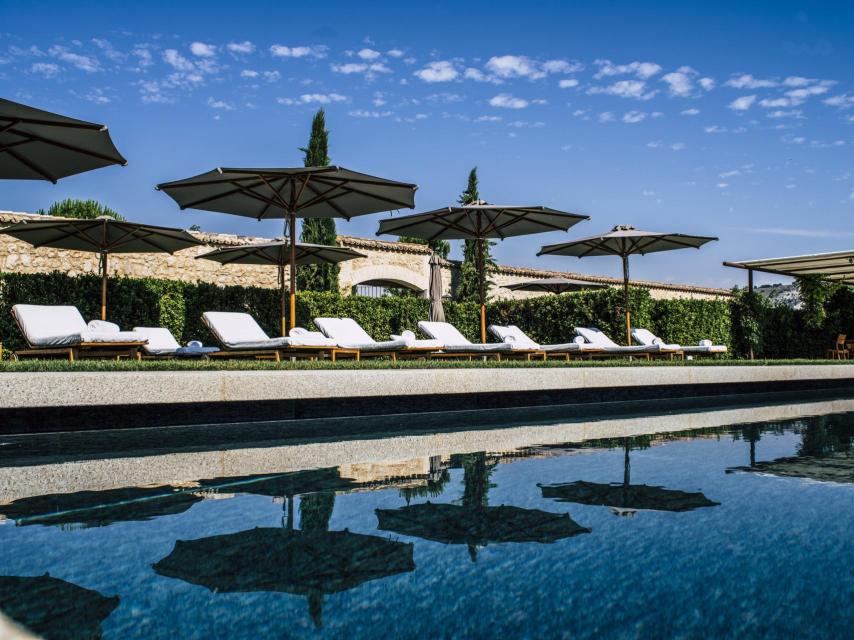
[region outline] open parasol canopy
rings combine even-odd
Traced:
[[[182,209],[192,208],[253,218],[257,220],[272,219],[285,219],[291,245],[289,260],[290,298],[290,327],[295,326],[296,258],[296,218],[341,218],[348,220],[357,216],[403,208],[413,208],[416,185],[388,180],[336,166],[323,167],[275,168],[220,168],[186,179],[159,184],[157,188],[173,198]]]
[[[581,280],[561,277],[546,278],[516,283],[504,286],[509,290],[520,291],[552,293],[557,294],[594,289],[606,288],[608,285]]]
[[[642,254],[688,248],[699,248],[708,242],[719,240],[715,237],[695,236],[676,233],[664,233],[639,230],[630,225],[616,225],[611,232],[563,243],[543,246],[537,255],[562,255],[582,258],[590,256],[619,256],[622,260],[624,284],[624,297],[626,324],[627,345],[631,345],[631,319],[629,307],[629,256],[633,254]]]
[[[33,577],[15,576],[0,576],[0,610],[7,615],[40,637],[69,639],[102,637],[101,624],[120,603],[119,596],[107,597],[96,591],[45,574]]]
[[[155,226],[119,220],[106,216],[90,219],[57,218],[46,215],[44,219],[23,221],[4,228],[0,232],[26,242],[37,248],[44,247],[99,253],[100,257],[100,267],[102,283],[101,319],[106,321],[107,278],[108,274],[108,255],[116,253],[173,253],[180,250],[205,244],[182,229]]]
[[[413,545],[374,536],[341,531],[306,531],[272,528],[256,528],[250,530],[192,540],[178,540],[170,554],[155,564],[153,568],[159,574],[203,586],[215,592],[283,592],[308,596],[312,614],[318,627],[323,596],[351,589],[367,581],[379,579],[414,570]]]
[[[281,297],[281,335],[286,336],[286,302],[284,268],[290,261],[290,241],[279,241],[269,243],[225,247],[197,256],[197,258],[211,260],[226,264],[272,265],[278,267],[279,281]],[[367,256],[354,250],[343,247],[308,244],[296,244],[295,265],[324,264],[334,264]]]
[[[55,183],[62,178],[91,170],[116,164],[127,165],[126,161],[115,147],[105,126],[71,118],[0,98],[0,179],[45,180]]]
[[[377,235],[411,236],[430,241],[439,239],[452,240],[473,240],[477,243],[478,269],[480,288],[479,294],[481,309],[481,340],[486,343],[485,298],[485,266],[480,258],[483,254],[482,243],[489,239],[504,239],[508,237],[555,231],[565,231],[579,222],[586,220],[589,216],[563,212],[541,206],[512,206],[492,205],[480,200],[470,204],[447,207],[428,212],[382,220]]]

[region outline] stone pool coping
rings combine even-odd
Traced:
[[[847,365],[779,365],[775,366],[699,366],[626,368],[471,369],[241,371],[90,372],[56,373],[8,373],[0,377],[0,409],[49,407],[138,405],[293,400],[322,400],[356,398],[375,398],[483,393],[507,393],[636,387],[827,381],[850,381],[854,386],[854,368]]]

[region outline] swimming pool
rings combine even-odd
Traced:
[[[75,455],[68,443],[25,460],[9,453],[26,441],[5,441],[0,504],[0,607],[50,637],[88,637],[100,631],[106,638],[424,637],[844,637],[854,625],[851,530],[854,525],[854,404],[842,401],[577,423],[514,424],[470,431],[464,425],[433,435],[260,444],[147,452]]]

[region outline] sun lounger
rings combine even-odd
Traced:
[[[187,345],[182,347],[167,328],[159,327],[134,327],[133,331],[147,337],[147,344],[143,345],[142,359],[164,359],[179,358],[183,359],[204,358],[221,350],[217,347],[205,347],[199,342],[191,342]]]
[[[598,329],[593,327],[576,327],[575,331],[589,343],[602,350],[600,356],[629,356],[650,359],[654,357],[671,358],[683,356],[680,348],[669,348],[659,345],[641,346],[643,345],[627,346],[617,345],[606,335]]]
[[[412,340],[399,336],[395,339],[384,341],[375,341],[353,318],[315,318],[314,322],[326,337],[330,338],[339,346],[345,348],[358,349],[364,357],[379,357],[386,356],[396,361],[398,357],[424,357],[438,350],[443,345],[434,341],[416,341],[413,334]]]
[[[487,328],[493,335],[504,343],[508,343],[518,348],[526,348],[538,350],[545,352],[547,357],[561,357],[569,361],[572,357],[588,357],[602,352],[600,349],[586,342],[582,336],[576,336],[574,341],[567,343],[543,345],[536,343],[516,325],[501,326],[497,325],[491,325]]]
[[[666,348],[680,350],[687,355],[712,355],[723,354],[727,352],[727,347],[724,345],[713,345],[710,340],[701,340],[697,345],[688,346],[676,344],[667,344],[661,339],[648,330],[641,328],[634,328],[631,333],[634,340],[641,345],[646,346],[660,345]]]
[[[535,358],[545,359],[545,354],[542,350],[509,343],[497,343],[485,344],[473,343],[466,338],[452,325],[446,322],[419,321],[418,325],[420,330],[433,339],[437,340],[443,344],[442,353],[438,356],[451,357],[465,357],[492,356],[499,360],[502,356],[511,357],[523,357],[529,360]]]
[[[287,337],[270,338],[258,324],[252,316],[246,313],[230,312],[204,312],[202,316],[203,321],[224,349],[209,357],[245,357],[268,358],[280,361],[282,357],[304,357],[313,358],[327,356],[333,361],[344,355],[359,358],[359,350],[339,348],[333,341],[323,337],[294,335]]]
[[[134,332],[120,331],[118,325],[101,321],[92,321],[87,325],[78,309],[73,306],[52,306],[19,304],[12,307],[12,314],[29,347],[15,352],[16,357],[64,356],[71,361],[84,357],[133,358],[138,357],[139,349],[146,341],[145,337]]]

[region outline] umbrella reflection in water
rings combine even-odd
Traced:
[[[624,477],[622,483],[594,483],[581,480],[564,484],[548,485],[540,485],[543,497],[553,499],[559,502],[572,502],[580,504],[599,506],[609,506],[616,515],[632,517],[636,511],[643,510],[682,512],[704,507],[718,506],[720,504],[710,500],[701,492],[688,492],[641,484],[632,485],[630,481],[631,474],[629,439],[624,439]]]
[[[521,542],[551,543],[561,539],[591,531],[574,522],[568,515],[510,506],[488,506],[489,477],[493,467],[488,464],[485,452],[463,456],[464,482],[464,492],[461,505],[429,502],[410,505],[397,509],[380,509],[376,511],[380,529],[448,544],[465,544],[468,548],[472,561],[476,561],[478,547],[483,547],[490,543]]]

